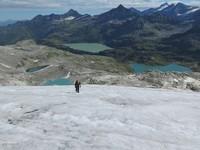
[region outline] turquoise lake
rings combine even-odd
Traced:
[[[57,78],[59,79],[52,80],[48,80],[42,85],[47,86],[60,86],[69,85],[73,85],[73,81],[69,79],[61,78]]]
[[[73,49],[84,51],[89,52],[96,53],[106,50],[111,49],[111,48],[105,45],[98,43],[69,43],[64,45],[67,46]]]
[[[152,71],[168,72],[192,72],[192,70],[190,68],[183,66],[175,64],[171,64],[164,66],[153,66],[142,64],[136,64],[138,63],[134,64],[133,63],[132,68],[135,73],[142,73]]]

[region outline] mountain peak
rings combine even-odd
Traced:
[[[180,2],[179,2],[175,5],[178,6],[186,6],[186,5]]]
[[[77,10],[72,9],[70,9],[66,14],[65,12],[65,16],[72,16],[77,17],[82,15],[80,14],[76,11]]]
[[[138,13],[135,13],[133,12],[129,9],[120,4],[119,6],[104,13],[100,15],[99,14],[98,20],[100,20],[100,22],[104,22],[114,20],[126,20],[128,18],[134,17],[138,15]]]
[[[157,11],[161,11],[170,6],[168,3],[162,3],[164,4],[160,5],[161,6],[157,8]]]
[[[191,6],[185,4],[180,2],[179,2],[174,5],[176,8],[185,9],[189,9]]]
[[[160,7],[168,6],[170,5],[166,2],[162,4],[161,5]]]
[[[121,4],[116,8],[119,9],[126,9],[126,7],[125,7]]]

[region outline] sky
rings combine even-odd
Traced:
[[[71,8],[77,10],[81,13],[96,14],[101,13],[117,6],[120,4],[122,4],[127,7],[134,7],[141,10],[146,9],[150,7],[156,7],[165,2],[172,3],[182,2],[187,4],[196,6],[200,6],[200,0],[0,0],[0,21],[7,20],[21,20],[30,19],[39,14],[44,14],[42,15],[54,13],[60,14],[66,12]]]

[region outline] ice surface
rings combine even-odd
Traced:
[[[200,150],[200,93],[190,92],[192,91],[151,89],[114,86],[105,86],[83,85],[80,94],[75,94],[73,86],[53,87],[0,87],[0,150]]]

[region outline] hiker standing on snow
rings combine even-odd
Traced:
[[[75,85],[76,92],[79,93],[79,90],[81,86],[81,82],[78,80],[76,80]]]

